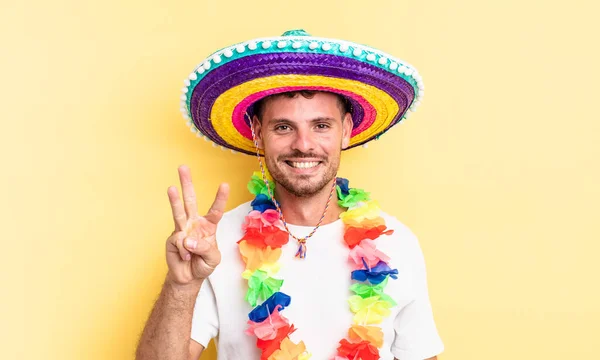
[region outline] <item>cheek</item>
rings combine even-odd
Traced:
[[[342,141],[343,141],[341,134],[333,134],[329,135],[322,136],[320,143],[319,141],[320,148],[330,156],[334,155],[341,150]]]
[[[286,141],[285,138],[277,137],[269,137],[271,138],[266,138],[263,144],[263,147],[270,152],[275,155],[282,153],[287,148],[289,148],[289,141]]]
[[[263,145],[264,153],[268,155],[267,157],[272,164],[276,163],[279,156],[291,153],[291,146],[289,141],[283,138],[279,137],[271,137],[269,138],[265,138]]]

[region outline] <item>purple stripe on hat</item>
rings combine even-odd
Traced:
[[[215,100],[225,91],[253,79],[278,75],[294,74],[307,75],[317,75],[349,79],[363,82],[378,88],[386,92],[398,103],[400,110],[396,115],[390,126],[396,124],[414,98],[414,90],[408,82],[400,77],[378,67],[350,58],[332,55],[308,53],[271,53],[247,56],[220,66],[209,72],[203,78],[195,87],[191,96],[190,109],[194,122],[199,129],[216,143],[225,146],[230,147],[215,131],[208,120]],[[361,122],[362,118],[353,119],[355,126]]]

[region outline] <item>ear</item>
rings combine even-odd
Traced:
[[[353,123],[351,114],[348,111],[344,116],[342,120],[342,131],[343,129],[342,138],[342,149],[347,149],[350,143],[350,140],[353,127]]]
[[[253,129],[254,127],[254,132],[258,146],[259,149],[264,150],[262,132],[262,125],[257,116],[255,114],[252,119]]]

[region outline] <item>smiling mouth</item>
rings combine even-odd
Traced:
[[[294,168],[305,169],[313,168],[317,166],[322,162],[318,161],[304,162],[288,161],[285,161],[285,163]]]

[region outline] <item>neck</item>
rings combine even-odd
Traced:
[[[290,193],[280,185],[276,185],[276,191],[275,196],[281,207],[282,212],[285,219],[288,224],[303,226],[316,226],[321,218],[325,209],[335,178],[319,192],[309,197],[299,197]],[[345,209],[339,206],[337,200],[337,195],[334,188],[328,210],[321,224],[324,225],[336,221]]]

